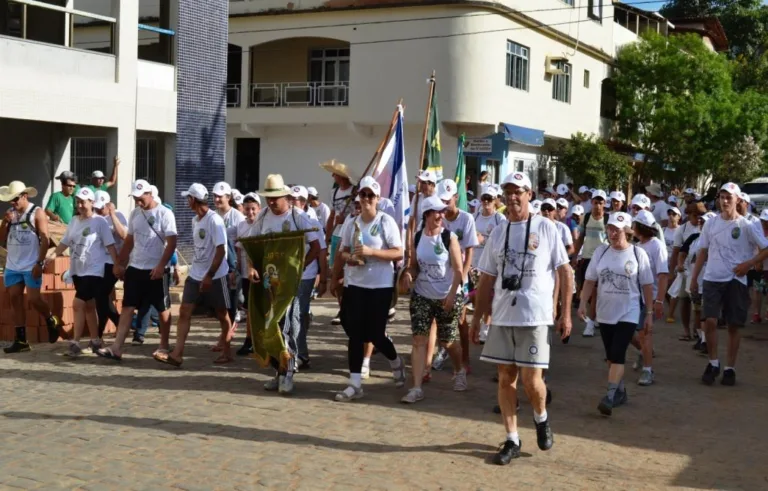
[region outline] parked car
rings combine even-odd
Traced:
[[[755,212],[760,213],[764,208],[768,207],[768,177],[760,177],[742,185],[741,187],[741,191],[749,195]]]

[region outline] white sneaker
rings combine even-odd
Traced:
[[[292,394],[294,389],[294,385],[292,380],[293,376],[279,376],[279,388],[278,390],[280,394],[288,395]]]
[[[487,340],[488,335],[490,327],[490,325],[483,323],[481,323],[481,325],[479,335],[479,339],[481,343],[485,343]]]
[[[458,392],[462,392],[467,390],[467,375],[465,369],[462,369],[454,375],[453,380],[453,390]]]
[[[394,308],[390,308],[388,312],[388,319],[391,320],[395,317],[396,313],[396,309]]]
[[[241,320],[241,312],[242,311],[238,310],[235,315],[234,324],[236,324],[240,322]]]
[[[350,401],[362,398],[364,395],[362,388],[355,387],[350,385],[342,391],[337,393],[335,396],[335,401],[340,402],[350,402]]]
[[[412,404],[419,401],[423,400],[424,397],[423,390],[419,388],[412,388],[401,400],[402,403]]]
[[[83,349],[78,345],[80,344],[73,341],[70,341],[68,348],[64,355],[71,358],[77,358],[83,354]]]
[[[280,381],[277,375],[275,377],[271,379],[264,384],[264,389],[268,391],[276,391],[279,389],[280,385]]]
[[[361,371],[361,378],[364,379],[369,379],[370,375],[370,367],[368,366],[363,365]]]
[[[586,326],[582,334],[583,337],[593,337],[595,334],[595,328],[594,321],[588,318],[587,318],[586,322]]]

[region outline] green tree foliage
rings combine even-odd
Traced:
[[[582,133],[573,134],[570,140],[562,144],[557,152],[558,162],[558,167],[562,168],[576,183],[596,188],[615,189],[623,187],[629,180],[633,171],[631,163],[624,157],[610,150],[603,140],[593,135],[589,136]]]

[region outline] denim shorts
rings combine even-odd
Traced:
[[[32,271],[26,271],[22,272],[6,269],[4,272],[4,286],[7,288],[23,283],[27,288],[40,289],[42,286],[43,280],[42,276],[36,279],[32,276]]]

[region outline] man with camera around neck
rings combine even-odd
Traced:
[[[533,407],[538,446],[542,450],[549,450],[554,443],[545,404],[546,394],[543,373],[549,366],[550,352],[548,326],[554,323],[554,299],[555,275],[559,275],[560,297],[562,316],[556,323],[563,342],[567,342],[571,329],[571,305],[573,282],[568,256],[555,224],[544,217],[532,215],[529,209],[531,197],[531,180],[522,172],[513,172],[506,177],[502,185],[507,204],[506,212],[509,222],[496,227],[487,240],[478,268],[481,274],[476,296],[476,310],[473,320],[470,336],[474,343],[479,343],[480,318],[493,311],[493,321],[480,359],[498,365],[498,397],[507,437],[501,449],[493,459],[496,464],[503,465],[520,456],[521,444],[517,429],[517,379],[521,378],[527,395]]]

